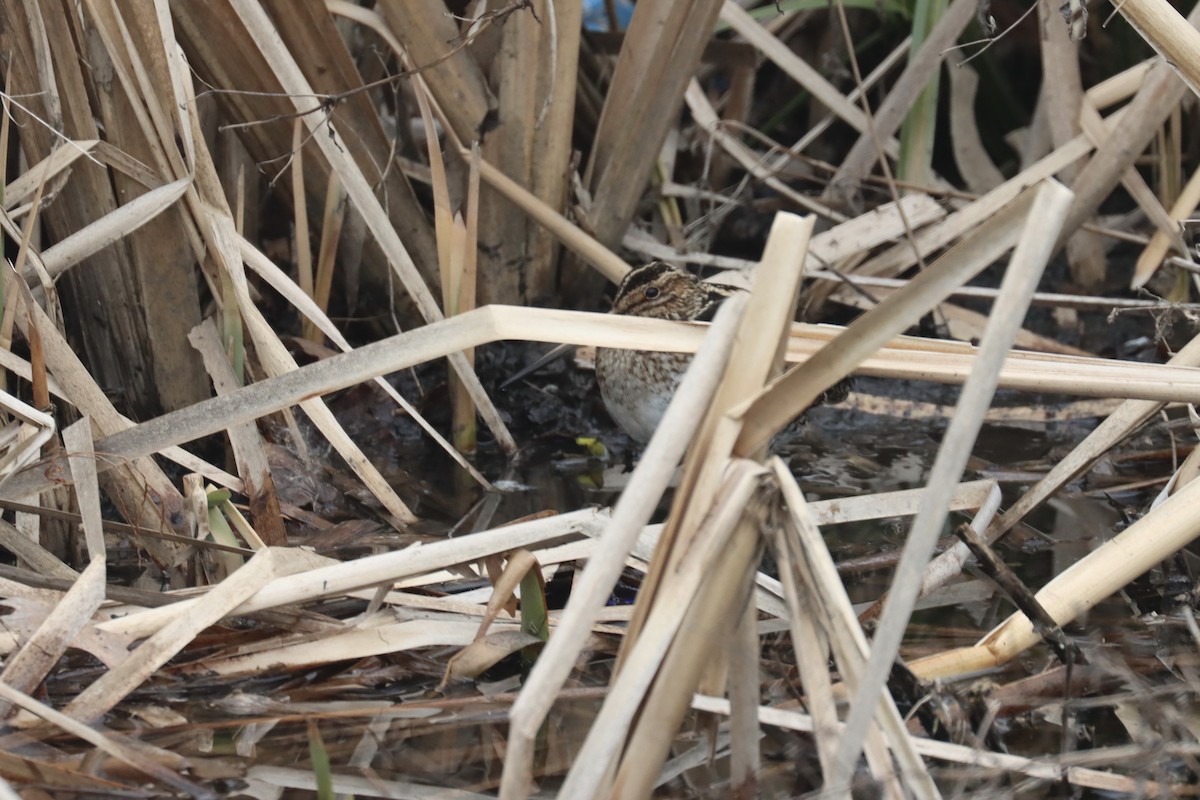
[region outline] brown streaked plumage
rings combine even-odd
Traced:
[[[596,375],[602,397],[613,419],[633,438],[641,442],[647,442],[663,415],[691,360],[689,354],[598,348],[596,356]],[[672,320],[709,320],[722,300],[741,290],[735,287],[706,283],[691,275],[662,262],[655,262],[630,271],[620,285],[613,305],[613,313]]]

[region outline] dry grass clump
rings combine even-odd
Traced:
[[[1118,12],[1158,55],[1098,81],[1079,66],[1086,9],[1074,8],[1076,29],[1039,6],[1040,99],[1013,164],[994,164],[995,135],[979,123],[976,71],[957,47],[978,4],[917,5],[910,42],[887,41],[886,10],[641,0],[626,30],[584,35],[580,4],[533,0],[448,7],[439,0],[204,2],[0,0],[3,276],[0,365],[8,374],[0,470],[0,543],[13,562],[1,566],[0,795],[279,796],[292,787],[327,796],[476,797],[786,796],[877,787],[891,797],[1011,793],[1060,783],[1146,797],[1186,793],[1197,778],[1193,595],[1151,620],[1130,614],[1121,630],[1069,626],[1163,561],[1183,563],[1200,527],[1193,447],[1148,513],[1029,589],[990,548],[1170,405],[1200,398],[1200,344],[1189,340],[1164,365],[1099,357],[1024,323],[1030,305],[1051,306],[1063,332],[1085,311],[1193,311],[1194,254],[1180,226],[1200,201],[1186,125],[1200,87],[1200,33],[1162,0],[1128,0]],[[475,371],[476,348],[507,340],[696,352],[693,367],[614,507],[498,518],[500,471],[472,458],[480,440],[508,459],[526,442]],[[962,385],[924,488],[814,501],[768,444],[825,391],[850,374]],[[967,463],[999,389],[1097,398],[1106,419],[1006,504],[996,479],[966,480]],[[372,436],[334,412],[329,395],[367,382],[453,460],[461,494],[481,497],[447,536],[366,447]],[[739,270],[750,291],[727,302],[711,326],[521,306],[550,296],[586,308],[627,271],[627,255]],[[887,590],[855,609],[821,527],[909,517]],[[989,630],[981,618],[952,645],[914,637],[916,608],[976,609],[1001,598],[1018,609]],[[425,419],[431,404],[388,375],[446,359],[448,426]],[[317,501],[332,463],[346,466],[337,490],[373,510],[334,524]],[[1151,625],[1178,630],[1150,660],[1103,646],[1106,636],[1144,643]],[[1019,713],[1055,735],[1011,753]],[[903,335],[936,310],[958,342]],[[1037,290],[1058,253],[1067,258],[1071,292]],[[1105,296],[1117,284],[1166,287],[1166,301]],[[723,254],[741,223],[761,255],[749,261]],[[339,559],[302,545],[299,528],[362,557]],[[608,604],[623,573],[640,582],[634,607]],[[1112,239],[1141,248],[1132,270],[1109,262]],[[1114,196],[1137,210],[1116,221],[1097,212]],[[649,524],[681,464],[665,524]],[[576,569],[565,605],[546,582]],[[831,309],[852,321],[844,327],[809,323]],[[998,286],[969,284],[1000,260]],[[1136,167],[1154,142],[1154,182]],[[959,511],[961,542],[938,542]],[[799,139],[774,142],[803,116]],[[313,491],[299,503],[283,482]],[[939,126],[939,85],[950,110]]]

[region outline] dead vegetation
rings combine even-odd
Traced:
[[[1043,88],[1012,165],[995,165],[975,115],[977,74],[958,48],[977,3],[916,8],[912,43],[881,41],[865,75],[850,52],[879,10],[641,0],[626,31],[584,34],[579,4],[533,0],[447,9],[442,0],[203,2],[0,0],[2,215],[6,245],[0,363],[5,373],[0,542],[11,562],[0,567],[1,796],[317,796],[452,797],[846,796],[855,788],[898,797],[1009,795],[1032,789],[1166,797],[1192,793],[1197,779],[1195,589],[1164,590],[1160,613],[1128,612],[1119,631],[1080,618],[1154,568],[1187,576],[1186,546],[1200,534],[1196,449],[1189,450],[1150,510],[1029,590],[999,562],[970,580],[963,568],[1102,460],[1167,408],[1200,398],[1200,343],[1188,340],[1163,364],[1103,357],[1023,324],[1031,304],[1050,307],[1061,331],[1087,312],[1148,312],[1192,315],[1193,253],[1181,225],[1200,201],[1188,128],[1200,83],[1199,5],[1186,20],[1161,0],[1127,0],[1113,26],[1131,25],[1157,55],[1085,86],[1078,39],[1048,5],[1038,7]],[[470,459],[481,440],[507,458],[523,446],[473,368],[476,348],[507,340],[697,352],[691,371],[615,506],[497,519],[497,476]],[[962,385],[923,488],[812,501],[768,443],[824,391],[850,374]],[[332,393],[370,383],[456,463],[457,480],[485,493],[448,537],[417,507],[329,405]],[[1102,400],[1103,422],[1003,503],[1000,483],[963,477],[999,389]],[[629,268],[623,255],[740,270],[751,292],[727,301],[711,326],[520,306],[552,295],[587,308]],[[887,591],[856,611],[820,528],[897,517],[908,520]],[[336,525],[277,485],[285,476],[317,485],[336,452],[366,513]],[[916,607],[972,608],[1002,597],[1019,609],[995,626],[956,631],[959,646],[913,636]],[[423,418],[431,405],[387,376],[443,359],[449,365],[447,426]],[[714,252],[724,227],[738,213],[772,221],[751,261]],[[777,143],[759,97],[807,97],[802,137]],[[354,541],[345,560],[298,545],[298,528]],[[1071,291],[1038,289],[1058,252],[1068,259]],[[829,308],[861,310],[846,327],[796,322],[798,306],[813,320]],[[904,336],[934,310],[957,341]],[[636,606],[609,604],[623,573],[638,576]],[[1120,283],[1167,287],[1165,299],[1111,295]],[[556,604],[546,581],[575,569],[567,600]],[[930,149],[948,134],[952,176],[941,175]],[[1114,239],[1139,248],[1132,270],[1105,250]],[[938,542],[952,513],[966,515],[960,542]],[[649,524],[682,463],[665,524]],[[1100,708],[1119,730],[1087,739]],[[1115,196],[1137,209],[1120,217],[1097,212]],[[1153,658],[1105,640],[1156,642]],[[967,285],[1000,260],[999,285]],[[346,321],[361,312],[377,317],[369,335]],[[938,75],[950,115],[938,126]],[[822,76],[835,57],[846,75]]]

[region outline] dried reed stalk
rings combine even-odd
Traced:
[[[744,298],[737,297],[724,304],[640,462],[629,489],[622,493],[603,536],[601,548],[590,557],[584,572],[576,582],[555,635],[549,640],[511,710],[508,748],[501,785],[501,798],[523,798],[531,792],[533,747],[539,729],[574,664],[599,611],[603,608],[638,535],[658,504],[677,465],[683,457],[695,419],[703,414],[723,373],[743,311]]]
[[[549,31],[539,39],[539,61],[534,72],[538,78],[537,105],[532,145],[535,167],[531,170],[530,193],[556,212],[564,209],[571,195],[571,171],[572,145],[580,38],[582,33],[582,4],[543,2],[537,6],[539,16]],[[527,249],[530,261],[526,276],[526,297],[547,297],[557,288],[557,262],[561,249],[560,241],[554,233],[539,225],[530,225],[527,236]]]
[[[1119,121],[1110,126],[1109,138],[1100,147],[1072,185],[1076,198],[1064,227],[1063,240],[1093,215],[1132,163],[1144,150],[1173,109],[1183,98],[1186,87],[1167,62],[1159,61],[1150,70],[1141,86]],[[1196,4],[1188,18],[1193,25],[1200,21],[1200,4]]]
[[[790,580],[803,586],[807,603],[817,611],[810,621],[821,629],[827,638],[844,682],[853,690],[861,690],[864,671],[868,665],[869,647],[813,516],[794,479],[778,458],[771,462],[786,510],[780,551],[795,571]],[[871,770],[879,779],[897,788],[886,749],[894,752],[902,770],[899,781],[919,796],[938,797],[938,792],[922,761],[917,755],[890,693],[885,691],[876,698],[873,716],[877,724],[866,731],[863,747]],[[845,791],[849,786],[837,774],[839,750],[845,743],[845,730],[838,731],[835,718],[824,722],[834,724],[822,766],[826,789],[836,793]]]
[[[332,114],[347,133],[343,145],[387,202],[386,214],[427,281],[436,287],[436,253],[431,225],[406,178],[399,170],[387,168],[394,150],[371,96],[359,90],[364,84],[332,16],[340,6],[337,2],[296,5],[286,0],[270,0],[265,4],[287,49],[302,55],[299,64],[315,92],[342,97]],[[290,126],[269,121],[292,119],[297,109],[267,64],[256,41],[239,21],[230,3],[222,1],[200,5],[180,4],[170,7],[180,42],[187,54],[190,66],[208,86],[220,87],[214,98],[254,161],[269,166],[282,165],[291,151]],[[393,293],[394,280],[380,250],[370,242],[364,253],[366,266],[365,281],[385,297]],[[324,159],[307,158],[306,181],[312,193],[324,193],[331,169]],[[306,109],[317,109],[316,97],[308,97]],[[405,300],[396,286],[396,302]],[[213,96],[199,102],[213,103]]]
[[[96,469],[96,455],[93,445],[91,421],[85,416],[63,430],[63,444],[67,452],[89,558],[92,564],[98,559],[104,563],[107,559],[107,551],[102,528],[101,502]]]
[[[1179,236],[1169,236],[1159,229],[1154,234],[1150,242],[1138,257],[1130,284],[1131,289],[1138,289],[1146,284],[1162,264],[1172,246],[1178,240]],[[1176,225],[1192,215],[1200,204],[1200,169],[1196,169],[1182,189],[1170,211],[1169,217]]]
[[[668,129],[672,126],[704,46],[710,37],[723,0],[651,0],[638,3],[624,40],[594,140],[591,158],[584,179],[592,191],[593,202],[588,214],[591,229],[599,242],[610,246],[619,241],[634,212]]]
[[[47,158],[63,137],[84,140],[99,139],[97,119],[142,159],[154,163],[147,148],[151,147],[134,115],[136,105],[143,101],[136,87],[120,86],[113,101],[100,100],[100,107],[92,108],[92,98],[110,98],[109,92],[89,90],[90,73],[84,74],[74,43],[85,40],[73,27],[79,21],[58,4],[4,3],[7,24],[0,33],[0,43],[10,55],[6,75],[11,93],[26,98],[15,112],[22,123],[17,127],[22,149],[31,163]],[[198,306],[174,309],[174,319],[157,318],[166,308],[151,301],[150,308],[138,303],[135,293],[151,282],[161,264],[178,264],[180,237],[160,234],[156,238],[170,240],[165,246],[139,234],[136,252],[130,241],[97,252],[88,271],[71,276],[68,280],[82,296],[91,298],[105,310],[106,322],[83,337],[89,364],[102,384],[122,387],[129,407],[145,411],[153,407],[161,389],[155,385],[156,366],[167,370],[168,363],[158,364],[148,334],[151,318],[173,331],[182,319],[198,320]],[[71,191],[64,192],[43,217],[55,240],[62,240],[118,207],[114,180],[120,181],[122,190],[137,195],[145,190],[94,167],[73,171]],[[161,391],[180,391],[170,404],[176,408],[202,396],[201,384],[191,380],[190,356],[185,354],[172,365],[179,370],[179,384]],[[104,60],[114,57],[101,46],[92,57]],[[183,268],[162,270],[178,278],[189,272]],[[178,286],[184,304],[189,296],[188,287]],[[171,358],[159,350],[157,357]],[[133,87],[132,99],[125,93]],[[161,46],[153,48],[161,56]]]
[[[1036,599],[1058,624],[1066,624],[1166,558],[1200,536],[1200,482],[1192,481],[1145,516],[1053,579],[1037,593]],[[1018,612],[992,630],[975,646],[945,652],[914,661],[909,665],[916,674],[927,679],[971,673],[1003,664],[1041,640],[1031,621]]]
[[[433,543],[415,545],[404,550],[366,557],[343,563],[312,565],[316,557],[294,549],[270,548],[277,553],[309,558],[305,571],[272,580],[236,606],[227,608],[223,615],[239,615],[341,594],[464,563],[550,539],[582,536],[583,529],[600,528],[608,516],[590,508],[554,517],[516,524]],[[184,620],[209,601],[200,598],[184,600],[168,606],[145,610],[101,623],[96,627],[115,635],[139,637],[148,636],[179,620]],[[226,580],[236,584],[237,573]]]
[[[252,6],[239,4],[235,9],[243,25],[259,39],[262,52],[275,76],[288,91],[297,112],[306,114],[303,118],[324,156],[338,173],[347,193],[365,219],[367,226],[383,249],[392,267],[425,318],[431,322],[442,318],[442,313],[395,230],[391,225],[364,174],[343,147],[334,127],[327,129],[322,121],[308,113],[312,108],[302,97],[312,95],[312,90],[291,53],[286,50],[274,35],[272,23],[261,10]],[[515,452],[516,445],[507,429],[462,353],[456,352],[447,356],[500,445],[507,452]]]
[[[947,50],[957,39],[974,16],[974,7],[966,0],[957,0],[951,3],[917,53],[911,57],[904,72],[891,88],[887,98],[873,114],[872,127],[861,134],[842,161],[825,194],[826,200],[865,179],[881,153],[882,147],[897,130],[918,95],[936,71],[940,70]]]
[[[702,338],[704,326],[650,319],[536,309],[490,306],[360,348],[251,385],[225,397],[215,398],[124,430],[128,423],[120,420],[96,447],[114,461],[145,455],[278,411],[309,397],[325,394],[466,348],[504,339],[517,339],[639,349],[694,352]],[[1013,352],[1001,371],[1001,387],[1040,392],[1052,391],[1087,396],[1142,398],[1186,403],[1200,388],[1200,371],[1190,368]],[[960,383],[970,371],[975,349],[966,344],[902,337],[861,364],[860,374]],[[797,326],[787,356],[790,363],[803,363],[841,329],[834,326]],[[40,471],[25,470],[0,487],[0,497],[20,497],[55,485]],[[794,402],[786,401],[777,412],[786,418]],[[97,465],[103,473],[112,465],[107,462]]]
[[[922,756],[976,767],[1020,773],[1047,782],[1064,780],[1073,785],[1135,795],[1142,793],[1162,792],[1168,794],[1179,789],[1145,780],[1142,776],[1124,776],[1104,770],[1054,763],[919,737],[911,737],[914,747]],[[786,709],[764,706],[759,709],[759,714],[765,723],[786,729],[819,734],[820,730],[813,716]],[[697,695],[692,703],[695,708],[713,713],[728,714],[729,702],[721,698]]]
[[[1049,180],[1040,186],[1030,208],[1028,218],[1005,275],[999,301],[989,324],[976,367],[967,381],[932,468],[922,504],[910,530],[878,626],[863,679],[854,697],[839,746],[832,781],[834,786],[848,785],[860,752],[862,739],[896,658],[903,633],[921,587],[921,578],[943,526],[949,503],[950,487],[959,480],[998,382],[998,374],[1054,246],[1073,195],[1060,184]]]
[[[566,153],[560,150],[561,163],[540,165],[534,146],[543,101],[541,71],[544,59],[549,56],[557,30],[546,16],[533,17],[537,12],[548,13],[544,0],[535,7],[510,16],[496,34],[498,41],[487,71],[491,86],[496,87],[495,130],[474,132],[467,137],[456,129],[464,143],[482,142],[483,154],[491,164],[521,186],[532,187],[535,168],[543,168],[565,181]],[[480,287],[480,303],[519,303],[522,299],[522,285],[530,268],[528,241],[536,226],[520,209],[486,186],[481,199],[478,224],[481,241],[486,242],[480,265],[485,278]],[[537,267],[543,275],[552,265],[544,264]]]
[[[1200,94],[1200,34],[1195,27],[1197,22],[1195,8],[1186,20],[1172,7],[1162,0],[1134,0],[1132,4],[1120,3],[1115,6],[1138,32],[1191,88],[1194,93]]]
[[[1055,18],[1048,7],[1038,6],[1038,25],[1043,74],[1053,76],[1053,80],[1044,81],[1039,99],[1050,134],[1052,148],[1058,148],[1081,134],[1080,113],[1085,102],[1079,63],[1079,43],[1071,38],[1068,25],[1060,18]],[[1094,288],[1100,286],[1106,271],[1106,261],[1101,242],[1097,236],[1089,232],[1078,232],[1067,241],[1067,256],[1073,280],[1083,287]],[[1065,168],[1058,177],[1069,187],[1073,184],[1081,166],[1076,164]]]
[[[800,276],[814,220],[779,214],[773,224],[729,364],[701,426],[694,435],[668,521],[642,589],[618,665],[617,684],[630,693],[605,725],[598,719],[585,746],[586,768],[576,767],[568,774],[566,787],[597,775],[597,770],[611,764],[613,793],[623,797],[645,796],[655,782],[691,693],[702,680],[723,682],[728,656],[722,643],[749,596],[749,577],[762,546],[757,533],[768,507],[763,468],[752,460],[733,458],[739,425],[726,414],[782,368],[790,319],[798,297]],[[745,496],[725,526],[710,529],[703,524],[709,510],[720,515],[722,503],[710,504],[708,498],[729,496],[729,491]],[[696,594],[687,577],[695,569],[705,574],[704,591]],[[679,626],[668,635],[649,631],[659,617]],[[636,710],[639,715],[635,724],[624,715]],[[677,583],[685,596],[674,596]],[[628,665],[635,661],[642,665],[640,671]],[[624,756],[614,745],[624,742]]]
[[[231,447],[243,485],[242,491],[247,497],[258,535],[269,545],[285,545],[287,541],[281,510],[262,435],[254,423],[246,423],[227,429]],[[189,340],[200,353],[218,395],[236,391],[239,385],[225,356],[215,325],[209,320],[189,334]]]
[[[724,2],[720,10],[720,19],[777,66],[837,117],[850,125],[862,135],[870,135],[870,122],[860,107],[854,104],[855,97],[845,97],[815,69],[794,53],[792,49],[772,35],[740,6],[733,2]],[[898,143],[890,136],[883,146],[888,156],[895,156],[899,150]]]

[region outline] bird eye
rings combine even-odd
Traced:
[[[660,288],[653,286],[646,288],[644,292],[644,297],[647,299],[654,299],[659,296],[660,292]]]

